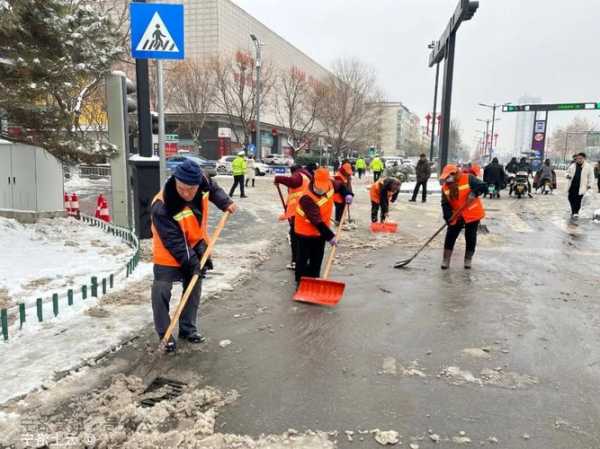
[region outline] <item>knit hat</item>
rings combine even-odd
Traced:
[[[174,177],[181,182],[187,185],[199,185],[203,174],[201,169],[199,165],[190,159],[186,159],[184,162],[177,166],[174,173]]]
[[[458,171],[458,167],[453,164],[449,164],[444,167],[444,168],[440,176],[440,180],[444,181],[446,179],[451,175],[456,174]]]

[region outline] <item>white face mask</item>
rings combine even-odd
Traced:
[[[455,182],[455,178],[454,175],[451,175],[447,177],[445,182],[447,183],[451,183]]]
[[[325,191],[317,189],[315,186],[313,189],[316,194],[321,196],[325,194]]]

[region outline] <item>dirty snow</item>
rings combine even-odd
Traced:
[[[13,306],[18,302],[23,302],[28,305],[34,304],[37,297],[49,297],[53,292],[65,294],[68,288],[77,289],[90,283],[90,276],[95,275],[100,279],[123,269],[135,251],[124,242],[96,227],[92,227],[77,220],[64,218],[50,219],[43,219],[34,224],[22,224],[15,220],[0,217],[0,246],[7,257],[0,258],[0,305]]]
[[[538,384],[539,380],[533,376],[525,375],[505,370],[499,367],[494,369],[485,368],[480,371],[480,377],[476,377],[471,371],[465,370],[455,366],[449,366],[442,370],[439,376],[447,379],[450,384],[457,385],[462,385],[467,383],[471,383],[482,386],[487,385],[503,388],[508,388],[512,389],[523,388]]]
[[[142,407],[141,401],[150,397],[160,397],[162,392],[144,393],[144,385],[141,378],[119,374],[114,376],[106,388],[75,399],[64,408],[50,416],[29,416],[26,424],[35,426],[39,434],[52,436],[59,432],[65,438],[71,437],[75,447],[86,445],[108,449],[169,448],[180,447],[212,449],[335,449],[334,445],[325,433],[308,431],[304,433],[286,432],[280,435],[262,435],[256,439],[245,435],[225,434],[216,431],[215,423],[220,410],[238,399],[237,391],[224,392],[209,386],[201,386],[197,382],[188,384],[180,396],[160,401],[152,407]],[[14,428],[12,438],[23,438],[25,430]],[[51,449],[58,448],[61,444],[54,444],[51,437],[47,447]]]
[[[399,436],[400,438],[399,432],[391,430],[386,431],[382,431],[378,429],[372,431],[375,441],[381,445],[385,446],[386,445],[394,445],[400,443]]]

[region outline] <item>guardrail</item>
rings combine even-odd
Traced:
[[[70,288],[65,292],[60,293],[56,292],[48,293],[37,298],[35,304],[31,305],[19,302],[15,307],[0,309],[0,327],[3,340],[7,341],[9,337],[9,328],[11,323],[19,321],[19,331],[28,322],[28,318],[32,317],[39,322],[43,322],[45,318],[57,317],[65,301],[67,306],[73,306],[76,301],[102,297],[111,289],[113,289],[120,276],[125,275],[125,279],[132,275],[140,260],[140,249],[138,237],[129,229],[111,224],[87,215],[81,215],[81,221],[91,226],[97,227],[110,234],[121,239],[134,249],[134,254],[123,268],[106,277],[90,276],[90,282],[75,288]],[[51,306],[51,314],[46,313]]]
[[[84,165],[79,166],[80,173],[80,177],[89,178],[94,178],[111,177],[111,166]]]

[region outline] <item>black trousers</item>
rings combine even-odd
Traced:
[[[344,202],[340,203],[335,202],[335,220],[336,224],[340,222],[341,220],[345,205],[345,203]]]
[[[154,278],[151,290],[151,298],[155,330],[160,338],[165,334],[171,320],[169,313],[172,287],[174,282],[182,281],[184,292],[192,278],[186,277],[179,268],[159,265],[154,265]],[[186,336],[193,335],[199,332],[197,321],[199,309],[202,281],[202,279],[199,279],[191,294],[187,303],[182,312],[179,323],[179,332],[180,336]]]
[[[465,230],[466,253],[474,253],[476,249],[477,239],[477,234],[480,221],[473,222],[466,224],[462,221],[456,224],[448,226],[444,246],[445,250],[453,250],[456,241],[462,229],[466,229]]]
[[[316,278],[320,277],[321,266],[325,249],[325,240],[319,237],[308,237],[297,235],[297,253],[295,275],[296,282],[299,283],[302,276]]]
[[[245,196],[245,192],[244,185],[245,187],[244,180],[245,176],[243,175],[235,175],[234,178],[234,183],[231,188],[229,194],[230,197],[233,197],[233,195],[237,186],[239,185],[241,194],[241,196]]]
[[[358,170],[358,175],[359,179],[362,179],[362,177],[365,173],[365,170],[363,169],[358,169],[357,172]]]
[[[425,202],[427,197],[427,182],[429,181],[425,180],[427,181],[417,181],[417,182],[413,191],[412,200],[412,201],[416,201],[416,198],[418,194],[420,186],[422,186],[422,201]]]
[[[250,178],[249,178],[245,180],[245,185],[247,188],[249,183],[250,179]],[[251,179],[252,183],[252,187],[255,187],[255,179],[253,178]]]
[[[297,256],[298,237],[294,230],[294,219],[293,217],[290,221],[290,227],[289,234],[290,238],[291,256],[291,260],[294,264],[296,262]]]
[[[569,193],[568,198],[570,203],[572,214],[578,214],[581,208],[582,201],[583,197],[583,195],[579,195],[578,191],[569,191]]]
[[[380,204],[371,201],[371,222],[375,224],[378,220],[378,213],[380,212],[380,221],[382,222],[384,221],[386,217],[383,208],[381,208],[381,212],[380,209]]]
[[[374,171],[373,174],[374,182],[377,182],[381,176],[382,172],[380,171]]]
[[[598,190],[599,194],[600,192],[600,177],[597,182]]]

